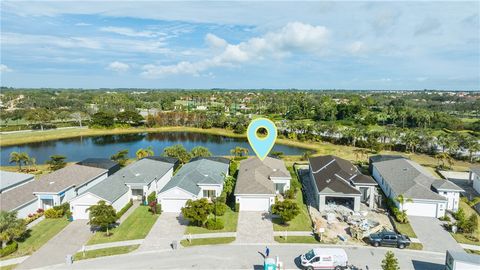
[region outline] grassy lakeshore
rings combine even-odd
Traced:
[[[69,138],[120,134],[143,133],[170,132],[191,132],[240,138],[246,138],[246,134],[237,134],[230,130],[217,128],[205,129],[190,127],[160,127],[158,128],[127,128],[105,129],[98,129],[78,128],[14,133],[4,134],[0,134],[0,146],[4,146],[24,144],[28,143]],[[307,141],[303,142],[299,141],[278,138],[275,143],[279,144],[303,148],[307,150],[311,150],[315,155],[320,155],[333,154],[352,161],[356,160],[354,150],[359,148],[342,145],[337,145],[326,142],[315,142]],[[422,165],[429,167],[435,167],[438,161],[433,157],[423,154],[395,152],[396,151],[382,151],[381,154],[395,154],[407,156]],[[464,161],[455,160],[452,169],[460,171],[467,171],[472,164]],[[288,164],[300,161],[300,156],[286,156],[285,159]]]

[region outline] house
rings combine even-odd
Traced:
[[[100,183],[86,190],[81,194],[69,201],[73,219],[88,219],[89,217],[87,209],[91,206],[96,204],[101,200],[113,206],[116,211],[120,211],[131,199],[145,201],[147,196],[151,193],[160,190],[172,178],[174,169],[174,163],[166,162],[153,159],[144,158],[129,165],[121,169]]]
[[[32,181],[34,180],[34,175],[30,174],[21,173],[4,171],[0,171],[0,194]]]
[[[32,181],[0,194],[0,209],[7,211],[18,211],[18,217],[23,218],[34,212],[38,209],[48,209],[66,202],[80,194],[87,189],[99,183],[107,178],[107,170],[74,164],[58,170],[46,175],[41,176],[38,180]]]
[[[316,196],[315,196],[319,211],[326,211],[328,204],[338,204],[343,205],[355,211],[360,211],[360,203],[365,203],[370,207],[374,207],[377,183],[372,178],[361,173],[357,167],[347,160],[331,155],[314,157],[309,159],[309,169],[311,182]]]
[[[270,157],[266,157],[263,161],[256,157],[240,161],[238,176],[234,193],[236,200],[240,207],[240,211],[261,211],[268,212],[275,201],[276,194],[283,193],[289,189],[290,187],[291,176],[284,163],[282,160]]]
[[[447,250],[446,254],[445,265],[445,270],[459,270],[476,269],[480,269],[480,259],[479,255],[466,253],[465,251],[459,251]]]
[[[394,157],[390,156],[384,160],[381,156],[375,156],[370,159],[372,174],[386,196],[394,201],[401,210],[405,210],[408,215],[415,216],[442,217],[447,209],[454,211],[458,210],[459,198],[460,192],[464,192],[461,188],[447,180],[437,179],[429,172],[417,163],[401,156]],[[396,199],[400,194],[407,200],[402,207]]]
[[[469,180],[471,181],[472,185],[476,192],[480,193],[480,167],[473,167],[470,169]]]
[[[162,207],[162,211],[167,212],[179,213],[189,199],[194,200],[202,198],[212,199],[221,195],[223,189],[223,185],[226,175],[228,177],[230,160],[225,158],[217,157],[200,157],[191,160],[180,168],[174,177],[158,192],[157,199]]]
[[[105,169],[108,171],[108,176],[112,175],[122,167],[116,162],[106,158],[88,158],[86,159],[81,161],[76,164],[80,165],[87,166]]]
[[[175,172],[180,165],[180,161],[178,159],[170,157],[158,156],[149,156],[145,158],[148,159],[150,159],[158,161],[160,161],[173,164],[174,166],[173,168]]]

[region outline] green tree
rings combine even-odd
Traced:
[[[300,213],[300,209],[298,205],[295,201],[287,199],[286,200],[277,202],[272,206],[272,213],[278,215],[282,218],[282,222],[286,224],[294,218]]]
[[[92,125],[96,126],[105,127],[112,127],[114,124],[114,115],[103,111],[102,111],[95,113],[92,117]]]
[[[53,114],[48,110],[44,108],[41,108],[37,109],[31,110],[25,114],[25,119],[32,122],[37,123],[40,125],[42,132],[44,129],[44,124],[47,123],[53,119]]]
[[[404,204],[408,202],[413,202],[412,199],[404,197],[403,195],[399,195],[395,198],[396,200],[400,205],[400,209],[403,211],[405,211],[404,208]]]
[[[48,164],[50,169],[54,171],[58,170],[65,167],[66,165],[66,161],[65,163],[66,156],[60,155],[52,155],[51,157],[50,155],[50,160],[49,160],[45,163]]]
[[[205,198],[195,200],[188,200],[185,206],[181,210],[183,217],[198,226],[204,226],[206,221],[207,221],[208,217],[212,211],[212,206],[210,202]]]
[[[249,149],[245,148],[237,146],[238,147],[234,147],[236,148],[230,150],[231,154],[235,157],[240,157],[247,156],[249,151],[247,150]]]
[[[116,162],[121,166],[124,167],[126,164],[128,160],[128,156],[129,150],[127,149],[123,149],[125,150],[121,150],[111,156],[110,159]]]
[[[30,159],[29,155],[25,152],[11,152],[10,154],[10,158],[9,162],[12,163],[16,163],[18,166],[20,172],[22,169],[22,164],[27,164],[27,163]]]
[[[151,146],[150,146],[146,148],[139,148],[141,149],[137,150],[136,155],[137,159],[139,160],[146,157],[155,155],[154,154],[154,152]]]
[[[382,261],[382,269],[385,270],[399,270],[400,268],[398,264],[398,260],[397,259],[392,251],[387,251],[387,252],[384,259]]]
[[[130,110],[126,110],[117,114],[116,118],[120,123],[125,124],[136,126],[140,125],[141,123],[144,119],[138,112]]]
[[[26,230],[26,224],[24,219],[17,218],[17,212],[15,211],[10,212],[4,211],[0,211],[0,240],[2,248],[5,248],[8,243],[14,240],[19,238],[23,235]]]
[[[106,230],[106,235],[109,236],[109,228],[112,224],[116,222],[117,216],[115,209],[111,205],[107,205],[105,201],[102,200],[97,203],[97,205],[93,205],[88,208],[89,214],[89,224],[93,226],[99,226],[102,230]]]
[[[191,150],[190,154],[192,158],[199,157],[208,157],[212,156],[212,154],[209,150],[208,148],[201,146],[196,146]]]
[[[223,190],[227,196],[231,194],[235,185],[236,180],[233,176],[227,175],[229,176],[225,176],[225,178]]]
[[[190,154],[188,152],[183,145],[179,144],[164,148],[164,151],[162,155],[164,156],[176,158],[182,163],[184,164],[188,162],[191,158]]]

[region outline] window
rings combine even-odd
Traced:
[[[215,190],[203,190],[203,197],[206,198],[210,198],[212,199],[216,197],[216,195]]]
[[[275,190],[278,192],[283,193],[285,184],[283,183],[276,183],[275,186]]]

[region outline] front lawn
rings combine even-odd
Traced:
[[[417,237],[413,229],[410,224],[411,223],[407,223],[403,224],[396,221],[395,218],[392,217],[394,227],[395,227],[398,233],[406,235],[411,238],[417,238]]]
[[[187,240],[181,240],[180,244],[185,247],[201,245],[208,245],[223,244],[227,244],[233,242],[235,239],[235,237],[223,237],[219,238],[212,238],[196,239],[192,239],[191,242]]]
[[[83,252],[79,252],[74,255],[74,261],[75,261],[94,258],[108,256],[122,254],[129,253],[137,249],[140,245],[128,245],[130,246],[125,246],[108,248],[86,251],[84,256]]]
[[[411,243],[407,248],[407,249],[418,250],[423,250],[423,245],[420,243]]]
[[[303,201],[302,191],[298,189],[295,200],[300,208],[300,212],[294,219],[290,221],[287,225],[283,224],[281,218],[276,218],[272,219],[274,231],[312,231],[312,225],[306,204]],[[292,177],[292,182],[296,181],[297,182],[299,181],[297,175],[294,171],[292,167],[288,167]]]
[[[276,242],[281,243],[310,243],[319,244],[322,242],[320,242],[313,236],[287,236],[287,238],[286,238],[283,236],[275,236],[274,239]]]
[[[201,234],[208,233],[229,232],[235,232],[237,228],[238,216],[238,212],[235,212],[230,209],[230,207],[226,207],[228,208],[223,216],[217,216],[217,219],[221,219],[224,223],[224,228],[220,230],[208,230],[207,228],[195,226],[196,225],[188,225],[185,233],[188,234]]]
[[[149,211],[149,207],[145,206],[140,206],[131,213],[129,217],[120,224],[120,226],[111,229],[110,232],[113,234],[109,236],[105,236],[105,232],[98,231],[92,236],[88,242],[88,245],[98,244],[110,242],[123,241],[128,240],[141,239],[145,238],[156,221],[159,215],[153,215]]]
[[[18,244],[18,250],[11,254],[7,256],[2,258],[2,260],[25,256],[31,254],[42,246],[62,230],[70,223],[66,218],[59,218],[57,219],[45,219],[40,222],[34,226],[26,232],[23,238],[17,240]]]

